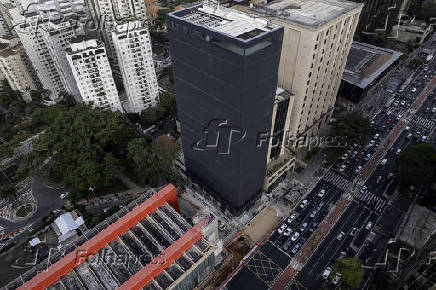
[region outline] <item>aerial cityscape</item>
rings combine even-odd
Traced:
[[[436,289],[436,0],[5,0],[0,0],[0,289],[135,289],[162,290],[221,289],[225,290],[296,289]]]

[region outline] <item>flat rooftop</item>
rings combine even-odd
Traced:
[[[233,9],[226,8],[211,2],[205,2],[205,3],[172,13],[173,15],[183,20],[191,23],[217,32],[234,38],[238,38],[244,40],[249,40],[258,36],[279,28],[281,27],[265,19],[249,15],[245,13],[237,11]]]
[[[394,63],[403,53],[396,51],[354,41],[351,46],[346,65],[342,78],[342,80],[364,89],[376,79]]]
[[[264,15],[277,17],[284,20],[313,28],[317,28],[340,16],[360,7],[363,7],[363,4],[342,0],[276,0],[264,5],[255,6],[252,10],[256,12],[264,14]]]

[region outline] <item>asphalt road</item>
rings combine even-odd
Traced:
[[[8,233],[18,229],[22,229],[31,224],[34,229],[41,223],[44,216],[49,215],[52,211],[56,209],[60,209],[64,204],[65,200],[60,199],[60,194],[64,193],[66,189],[59,189],[49,188],[44,185],[42,181],[39,177],[35,177],[32,185],[32,191],[33,195],[37,202],[37,209],[35,213],[29,218],[18,222],[13,222],[0,218],[0,226],[4,228],[4,232]],[[13,239],[20,241],[27,238],[26,231],[17,236]]]
[[[410,203],[408,199],[389,200],[398,185],[398,180],[392,173],[398,149],[402,150],[411,143],[420,142],[424,136],[429,136],[435,125],[434,118],[436,114],[429,116],[428,108],[436,107],[434,94],[428,98],[423,107],[417,114],[411,114],[408,109],[436,72],[436,57],[428,65],[428,69],[415,73],[409,86],[402,93],[397,93],[395,101],[386,108],[381,108],[374,116],[371,123],[377,134],[366,146],[352,145],[345,156],[326,173],[312,191],[297,205],[296,209],[267,240],[266,244],[275,248],[275,252],[292,259],[305,244],[312,239],[311,235],[341,196],[345,189],[359,174],[361,170],[398,122],[405,119],[409,121],[409,127],[404,130],[393,145],[391,150],[383,157],[386,162],[377,166],[362,186],[354,199],[290,284],[292,288],[304,287],[310,289],[334,288],[331,282],[321,277],[322,272],[338,258],[343,255],[359,257],[367,267],[365,275],[366,281],[370,278],[373,267],[385,248],[389,235],[394,235],[400,222]],[[261,289],[266,289],[272,286],[271,281],[275,281],[283,271],[283,267],[277,267],[266,275],[262,275],[246,266],[253,262],[251,257],[227,285],[228,289]],[[268,269],[275,259],[271,254],[263,254],[262,258],[264,262],[262,268]],[[383,233],[375,239],[376,234],[369,235],[375,227]],[[322,197],[318,196],[322,189],[326,192]],[[297,231],[298,235],[293,236]],[[407,136],[411,133],[412,137]]]

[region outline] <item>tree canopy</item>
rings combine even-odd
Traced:
[[[115,167],[118,163],[118,158],[123,152],[129,140],[134,134],[132,126],[126,121],[121,113],[99,109],[95,109],[83,104],[78,104],[73,107],[60,106],[56,109],[47,109],[53,114],[46,120],[55,119],[45,133],[40,136],[34,145],[35,150],[24,158],[20,164],[22,170],[38,171],[44,163],[43,168],[49,168],[51,175],[57,177],[73,188],[73,192],[82,196],[87,192],[90,186],[97,188],[108,185],[113,181],[116,175]]]
[[[412,185],[418,187],[429,185],[436,180],[436,151],[429,143],[419,143],[408,147],[402,151],[399,157],[395,162],[394,170],[398,175],[400,183],[400,191],[407,189]]]
[[[11,198],[16,196],[17,190],[15,186],[10,184],[5,185],[1,186],[0,187],[0,198]]]
[[[347,286],[353,288],[359,288],[363,281],[363,277],[364,271],[361,261],[357,258],[344,257],[339,259],[334,263],[333,268],[334,273],[341,272],[341,282]],[[331,275],[332,278],[336,275]]]

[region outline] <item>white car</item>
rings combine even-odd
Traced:
[[[400,104],[402,106],[406,105],[405,104],[405,101],[401,101]]]
[[[308,202],[309,201],[305,199],[305,200],[302,201],[300,205],[300,208],[303,208],[307,206]]]
[[[317,196],[321,198],[325,195],[325,190],[323,189],[321,189],[320,194],[319,192]]]
[[[343,172],[346,168],[346,165],[342,165],[339,170],[339,172]]]
[[[280,234],[284,234],[283,233],[287,227],[286,224],[282,224],[278,230],[279,235]]]
[[[358,173],[362,170],[362,166],[358,166],[355,171],[357,173]]]
[[[310,215],[311,218],[314,218],[316,215],[318,211],[317,210],[313,210]]]
[[[284,232],[284,236],[290,236],[292,232],[292,229],[289,227],[288,226]]]
[[[300,234],[298,233],[300,232],[296,232],[292,235],[291,240],[292,241],[296,241],[299,237]]]
[[[407,131],[411,128],[408,126],[406,126],[405,129]]]
[[[378,133],[374,135],[373,139],[377,140],[379,138],[380,134]]]
[[[332,280],[332,283],[335,285],[337,285],[341,279],[341,273],[337,272],[335,276]]]
[[[414,87],[414,89],[413,87],[411,91],[414,92],[412,93],[416,92],[417,89]]]
[[[401,149],[400,148],[396,150],[396,155],[399,155],[401,153]]]
[[[383,159],[380,163],[382,165],[386,165],[387,161],[387,159]]]
[[[301,225],[299,230],[302,232],[307,228],[308,223],[306,222]]]
[[[427,136],[422,136],[421,139],[422,142],[425,142],[427,140]]]
[[[323,271],[322,276],[324,279],[328,279],[329,275],[330,276],[332,269],[329,267],[328,267]]]
[[[431,112],[434,113],[436,113],[436,107],[432,107],[432,108]]]
[[[340,158],[343,160],[347,159],[348,158],[348,154],[346,153]]]
[[[363,193],[367,190],[367,186],[363,186],[360,191],[362,193]]]
[[[341,241],[345,236],[345,233],[341,231],[337,237],[337,240]]]
[[[371,221],[369,221],[366,226],[365,228],[368,230],[372,228],[373,224]]]
[[[61,200],[62,199],[65,199],[69,194],[69,192],[66,192],[60,195]]]
[[[296,218],[297,214],[295,213],[291,215],[290,215],[288,219],[287,220],[288,223],[292,223],[292,221]]]

